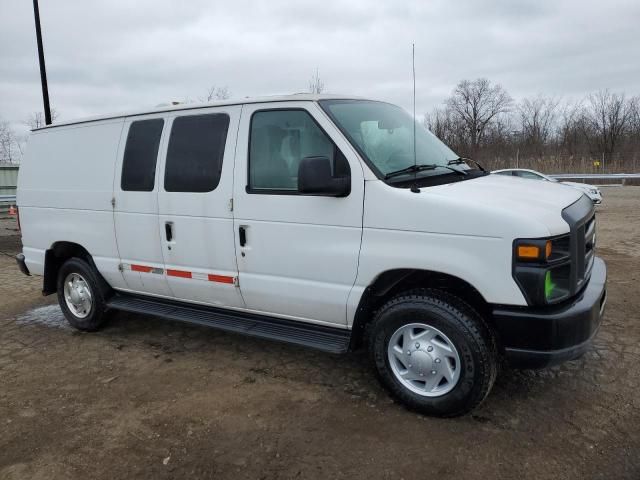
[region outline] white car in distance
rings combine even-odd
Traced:
[[[578,189],[584,193],[591,199],[594,204],[602,204],[602,196],[600,190],[596,187],[592,185],[583,183],[560,181],[554,178],[533,170],[527,169],[502,169],[493,171],[491,173],[522,178],[560,183],[567,186]]]

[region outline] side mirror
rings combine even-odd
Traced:
[[[350,192],[351,181],[349,176],[337,177],[333,177],[331,173],[331,164],[329,158],[322,156],[313,156],[303,158],[299,164],[298,175],[298,192],[305,194],[340,197],[347,196]]]

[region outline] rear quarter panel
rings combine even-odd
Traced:
[[[117,269],[118,257],[113,226],[112,195],[114,169],[122,127],[123,118],[84,124],[47,128],[33,132],[29,139],[26,154],[21,166],[18,181],[17,203],[20,209],[23,250],[29,270],[35,274],[43,275],[45,251],[58,241],[67,241],[80,244],[92,255],[97,267],[108,281],[118,279],[120,275]]]

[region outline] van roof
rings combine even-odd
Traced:
[[[238,105],[258,103],[284,102],[291,101],[315,101],[331,99],[349,99],[366,100],[362,97],[328,94],[320,94],[298,93],[297,94],[265,96],[259,97],[227,100],[210,102],[169,104],[162,105],[149,109],[102,115],[82,118],[73,120],[57,122],[53,124],[33,129],[32,131],[36,131],[63,126],[112,119],[174,111],[190,110],[217,106]]]

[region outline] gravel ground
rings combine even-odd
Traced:
[[[640,479],[640,289],[640,187],[604,188],[605,204],[598,208],[598,253],[606,259],[609,270],[609,298],[605,319],[592,349],[581,359],[542,371],[502,371],[490,396],[473,414],[449,420],[421,417],[393,403],[373,378],[365,353],[336,356],[141,316],[117,313],[106,328],[95,334],[82,334],[67,327],[53,297],[41,297],[39,280],[22,276],[9,256],[0,254],[0,479],[227,478],[241,479],[334,478],[396,479],[422,477],[485,479]],[[11,222],[3,220],[0,224],[0,252],[13,256],[20,247]]]

